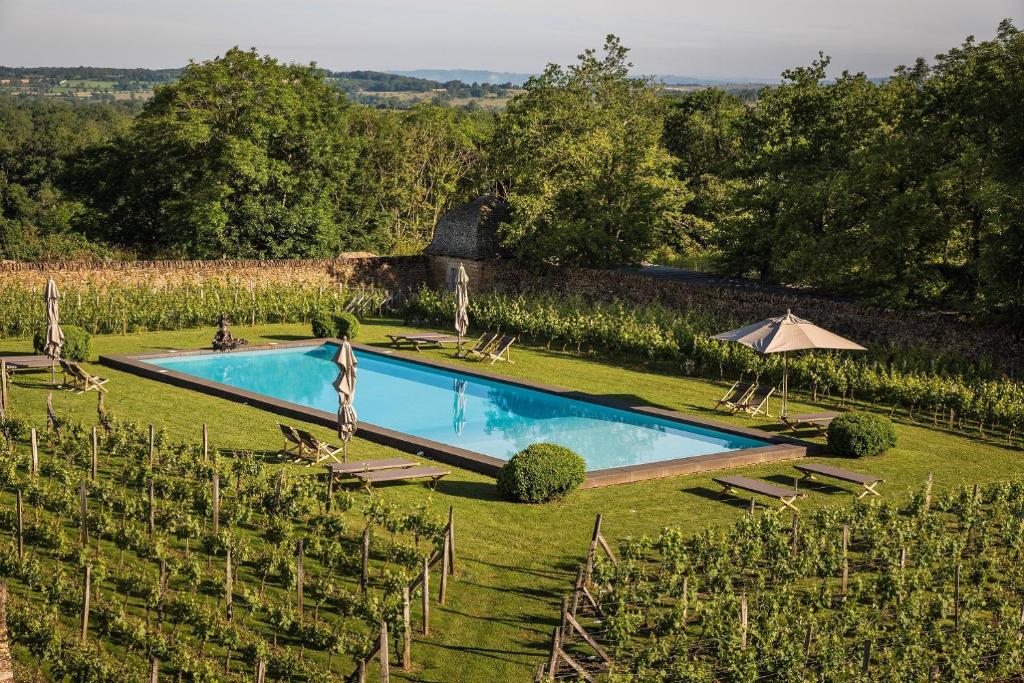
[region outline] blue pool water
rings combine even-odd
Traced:
[[[502,459],[536,442],[554,442],[570,448],[585,457],[589,471],[764,446],[766,442],[550,394],[545,392],[409,362],[399,358],[356,351],[358,367],[355,407],[360,421]],[[337,346],[324,345],[276,350],[197,355],[151,359],[147,363],[319,410],[337,412],[338,400],[332,385],[338,371],[332,360]]]

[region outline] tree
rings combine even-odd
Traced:
[[[580,55],[578,63],[567,68],[553,64],[527,82],[524,93],[513,99],[498,119],[492,149],[495,179],[512,212],[510,222],[502,226],[500,239],[520,256],[535,261],[581,266],[611,267],[637,262],[657,244],[673,238],[680,225],[679,210],[688,193],[672,173],[672,158],[660,145],[665,102],[651,82],[629,77],[628,50],[611,34],[606,40],[603,57],[591,49]]]
[[[339,220],[344,186],[353,169],[354,147],[344,134],[347,105],[342,94],[324,81],[322,72],[313,66],[284,65],[271,58],[235,48],[215,60],[190,64],[177,82],[159,88],[136,121],[131,134],[116,148],[103,150],[90,174],[102,183],[93,194],[112,227],[110,239],[139,246],[143,251],[197,257],[241,256],[248,257],[322,256],[335,253],[346,244],[346,234]]]

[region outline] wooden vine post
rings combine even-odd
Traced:
[[[38,476],[39,472],[38,438],[36,428],[31,428],[30,434],[31,452],[31,472],[32,476]]]
[[[233,579],[232,556],[232,550],[230,544],[226,549],[225,580],[226,619],[230,622],[233,618]]]
[[[930,473],[927,480],[925,490],[925,494],[924,511],[927,513],[930,509],[931,498],[933,482],[933,475]]]
[[[450,574],[454,576],[455,568],[455,542],[454,519],[454,509],[451,505],[449,509],[447,533],[448,539],[448,551],[449,553],[448,568]]]
[[[422,600],[423,622],[423,635],[427,637],[430,633],[429,622],[430,599],[429,584],[429,558],[424,557],[422,571]],[[19,491],[19,501],[20,499],[20,489]]]
[[[296,601],[297,613],[301,621],[303,615],[303,597],[304,579],[303,556],[303,539],[298,539],[296,547]]]
[[[209,443],[208,434],[208,430],[207,423],[203,421],[202,426],[202,451],[203,463],[207,462],[208,458]]]
[[[23,495],[22,491],[19,487],[16,492],[17,535],[17,545],[19,561],[24,561],[24,533],[23,529],[24,523],[24,518]]]
[[[741,597],[740,610],[741,647],[743,649],[747,648],[748,636],[748,605],[747,598],[745,595]]]
[[[265,683],[266,671],[266,662],[264,659],[260,659],[257,664],[256,673],[256,679],[257,683]]]
[[[331,511],[333,495],[334,479],[334,472],[333,468],[328,468],[327,476],[325,508],[327,512]]]
[[[150,668],[149,683],[158,683],[159,669],[159,659],[153,655],[150,660]]]
[[[842,556],[843,560],[842,577],[842,592],[845,596],[848,590],[849,564],[848,556],[849,534],[849,526],[844,524],[842,531]]]
[[[0,683],[13,683],[15,679],[13,667],[13,659],[11,649],[11,638],[8,630],[7,617],[8,587],[6,581],[0,581]]]
[[[84,480],[80,484],[80,539],[83,549],[88,545],[88,527],[87,494],[87,486]]]
[[[439,599],[439,604],[444,606],[446,599],[447,584],[449,572],[450,552],[450,538],[446,532],[444,539],[441,561],[442,565],[440,576]]]
[[[408,585],[403,585],[403,643],[402,664],[403,670],[410,671],[412,667],[411,652],[412,631],[411,630],[411,616],[410,591]]]
[[[155,532],[155,487],[154,478],[151,474],[149,478],[148,497],[149,506],[148,521],[148,532],[149,536],[153,536]]]
[[[386,619],[382,618],[380,628],[379,652],[381,683],[389,683],[390,679],[389,660],[388,628]]]
[[[90,607],[90,593],[91,567],[87,564],[84,569],[83,581],[82,604],[81,629],[81,642],[85,643],[87,639],[88,628]]]
[[[148,443],[149,447],[148,454],[149,467],[152,469],[154,467],[155,453],[155,433],[154,426],[150,423],[148,430]]]
[[[7,366],[6,361],[0,361],[0,412],[5,411],[9,408],[9,394],[7,372]]]
[[[98,428],[93,425],[91,434],[92,438],[92,450],[91,473],[91,479],[96,482],[98,475]]]
[[[368,524],[364,529],[362,539],[362,565],[360,583],[361,592],[365,594],[368,588],[369,576],[369,559],[370,537],[370,530]]]
[[[954,625],[956,631],[959,632],[960,626],[960,593],[961,571],[961,565],[958,563],[955,568],[954,587],[954,603],[953,607]]]
[[[212,530],[214,535],[219,534],[220,502],[220,494],[219,473],[215,470],[212,476]]]

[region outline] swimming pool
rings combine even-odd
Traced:
[[[658,415],[651,411],[627,409],[570,396],[569,392],[544,389],[408,359],[357,346],[358,376],[355,406],[364,429],[381,428],[503,461],[534,442],[554,442],[573,449],[585,458],[589,472],[697,458],[717,454],[771,450],[773,438],[758,439],[741,429],[725,431]],[[140,363],[158,368],[155,372],[197,378],[204,385],[211,383],[237,388],[247,396],[264,396],[286,405],[301,406],[327,415],[337,411],[337,395],[331,384],[338,372],[332,361],[336,346],[329,344],[305,345],[226,353],[161,354],[135,357]]]

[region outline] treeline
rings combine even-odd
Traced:
[[[167,83],[176,79],[182,72],[181,68],[160,69],[101,67],[9,67],[0,65],[0,78],[42,78],[55,81],[68,80],[129,81],[160,83]]]
[[[509,83],[501,84],[479,83],[467,83],[457,80],[442,82],[421,78],[374,71],[349,71],[347,72],[326,72],[327,80],[347,93],[374,92],[415,92],[419,93],[442,91],[452,97],[484,97],[489,95],[504,96],[513,86]]]
[[[785,72],[783,84],[762,89],[755,103],[711,87],[681,96],[629,75],[628,52],[614,36],[567,67],[550,65],[498,114],[458,111],[426,104],[398,113],[352,104],[316,66],[289,65],[235,48],[216,60],[188,65],[176,82],[162,86],[136,117],[112,108],[90,111],[29,102],[0,101],[0,120],[20,120],[20,128],[0,134],[0,257],[35,258],[126,250],[140,255],[186,257],[276,257],[329,255],[349,249],[408,254],[427,244],[437,219],[448,208],[486,192],[508,201],[511,218],[500,236],[507,250],[531,262],[606,268],[640,262],[657,250],[700,261],[722,272],[847,294],[889,305],[951,308],[1009,319],[1024,313],[1024,173],[1024,36],[1007,20],[991,41],[968,40],[929,63],[922,60],[884,80],[848,73],[826,80],[827,57]],[[69,121],[77,116],[89,123],[87,136]]]

